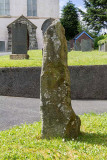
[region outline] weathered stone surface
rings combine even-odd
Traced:
[[[10,59],[17,60],[25,59],[29,59],[29,55],[25,54],[11,54],[10,57]]]
[[[0,53],[1,51],[4,52],[5,50],[5,41],[0,41]]]
[[[99,45],[99,51],[106,52],[107,52],[107,42],[104,43]]]
[[[72,49],[71,48],[71,46],[70,41],[67,41],[67,47],[69,53]]]
[[[76,138],[80,132],[80,126],[81,122],[79,118],[74,112],[71,106],[71,97],[70,80],[70,76],[69,71],[67,65],[67,43],[65,37],[65,33],[64,29],[59,21],[54,21],[50,27],[49,27],[44,35],[44,39],[43,60],[43,64],[41,74],[41,92],[40,96],[41,102],[40,106],[42,114],[42,137],[45,138],[55,137],[72,138],[70,137]]]
[[[37,27],[30,21],[25,17],[23,15],[21,16],[13,22],[7,26],[8,30],[8,51],[12,51],[12,25],[15,25],[16,23],[25,24],[27,25],[28,35],[27,39],[28,38],[29,39],[28,44],[28,49],[38,49],[38,45],[37,41],[36,32]]]
[[[54,18],[50,18],[46,20],[45,21],[43,24],[41,28],[43,34],[44,36],[44,34],[49,26],[50,26],[55,19]]]
[[[81,49],[83,52],[86,51],[92,51],[92,43],[91,39],[85,40],[86,39],[82,39],[81,42]]]
[[[27,54],[27,25],[25,24],[16,23],[15,25],[12,25],[12,54]]]
[[[74,42],[74,50],[77,51],[81,51],[81,43],[77,41],[76,44]]]

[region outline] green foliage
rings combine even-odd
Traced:
[[[98,41],[104,39],[104,35],[102,35],[97,37],[96,37],[94,41],[94,48],[97,49],[98,49]]]
[[[86,13],[79,9],[79,10],[83,17],[83,21],[87,22],[87,25],[91,27],[91,29],[95,30],[97,34],[98,33],[99,33],[102,27],[103,29],[107,24],[107,1],[105,0],[84,0],[84,4],[86,9],[87,9]]]
[[[107,33],[105,36],[104,34],[104,39],[98,41],[98,43],[99,45],[105,43],[106,42],[107,44]]]
[[[76,51],[72,51],[68,53],[68,64],[69,66],[76,65],[102,65],[106,64],[107,66],[107,56],[106,52],[100,52],[96,50],[97,51],[88,52]],[[41,68],[42,64],[42,51],[40,50],[35,50],[33,51],[29,51],[28,53],[30,57],[30,59],[28,60],[11,60],[10,61],[9,56],[0,56],[0,67],[36,67],[40,66]]]
[[[5,131],[1,131],[0,134],[0,160],[17,160],[15,159],[22,160],[74,160],[106,160],[107,158],[107,113],[99,114],[89,113],[91,114],[85,114],[80,116],[82,124],[81,125],[81,135],[75,140],[73,139],[69,140],[58,138],[48,140],[44,139],[41,138],[41,122],[36,122],[33,124],[17,126],[11,129]]]
[[[79,20],[78,25],[78,31],[80,34],[83,30],[84,31],[83,27],[81,22]]]
[[[63,7],[61,18],[60,20],[62,24],[65,29],[65,35],[67,40],[69,40],[73,38],[77,33],[78,35],[78,27],[79,23],[78,18],[77,10],[74,5],[75,4],[73,4],[69,1],[66,6]]]
[[[96,36],[96,32],[95,32],[92,30],[90,30],[90,27],[86,25],[83,21],[80,21],[79,24],[78,29],[79,33],[83,31],[84,31],[89,34],[92,38],[95,38]]]

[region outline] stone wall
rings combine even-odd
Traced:
[[[100,99],[102,100],[107,99],[107,65],[100,65],[98,66],[71,66],[69,67],[71,79],[71,99]],[[32,67],[30,68],[0,68],[0,95],[6,96],[10,96],[25,97],[39,98],[40,94],[40,76],[41,68],[39,67]]]

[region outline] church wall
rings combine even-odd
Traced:
[[[46,17],[50,18],[51,17],[55,18],[59,18],[59,0],[43,0],[45,1],[41,0],[37,0],[37,8],[38,6],[37,13],[38,17]]]
[[[51,18],[49,17],[58,18],[59,16],[59,0],[37,0],[37,17],[46,17]],[[10,8],[10,15],[17,16],[21,16],[23,14],[25,16],[27,16],[27,0],[10,0],[10,5],[11,3]]]
[[[7,51],[8,34],[7,26],[23,14],[26,17],[33,23],[37,26],[37,30],[36,34],[38,43],[38,49],[42,49],[43,45],[43,40],[41,28],[42,25],[45,20],[51,17],[52,18],[58,18],[59,16],[59,0],[37,0],[37,17],[27,17],[27,0],[10,0],[10,16],[0,16],[0,41],[5,41],[5,50]]]
[[[13,16],[18,16],[18,17],[22,15],[23,14],[25,16],[27,16],[27,0],[10,0],[10,15]]]

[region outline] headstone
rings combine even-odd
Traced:
[[[74,50],[77,51],[81,51],[81,47],[80,42],[76,41],[76,43],[74,43]]]
[[[4,52],[5,50],[5,41],[0,41],[0,52]]]
[[[71,50],[71,46],[70,41],[67,41],[67,44],[68,52],[72,51]]]
[[[107,52],[107,42],[105,42],[105,50],[103,51]]]
[[[104,51],[104,43],[100,45],[100,51]]]
[[[100,44],[99,47],[99,51],[106,52],[107,52],[107,42]]]
[[[10,55],[10,58],[12,59],[16,58],[14,59],[21,59],[28,58],[27,51],[27,44],[28,46],[27,39],[27,25],[25,24],[19,23],[15,23],[17,24],[13,24],[12,27],[12,54],[14,55]]]
[[[79,135],[80,131],[80,126],[81,122],[80,119],[74,112],[71,105],[71,90],[70,79],[70,75],[67,64],[67,42],[65,36],[65,31],[63,27],[59,21],[54,21],[47,30],[44,35],[44,39],[43,58],[43,63],[41,73],[41,89],[40,98],[41,102],[40,106],[42,115],[42,137],[45,138],[57,137],[70,138],[72,137],[75,138]]]
[[[81,41],[81,49],[83,52],[86,51],[92,51],[92,40],[91,39],[87,40],[83,39]]]
[[[36,32],[37,26],[35,26],[32,22],[22,15],[22,16],[19,17],[14,21],[7,26],[8,30],[8,51],[12,51],[12,25],[17,23],[26,24],[27,25],[28,35],[27,42],[28,40],[28,46],[27,44],[28,50],[33,50],[38,49],[38,46]]]
[[[41,29],[43,34],[44,36],[44,34],[49,26],[50,26],[55,19],[51,18],[50,18],[46,20],[45,21],[42,26]]]
[[[54,18],[50,18],[46,20],[45,20],[41,28],[43,36],[44,36],[45,33],[47,29],[52,23],[55,19]],[[42,56],[43,54],[43,47],[42,49]]]
[[[27,54],[27,25],[25,24],[19,23],[15,23],[17,24],[12,25],[12,54]]]

